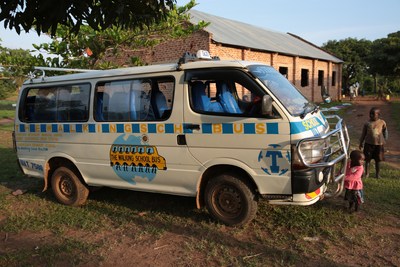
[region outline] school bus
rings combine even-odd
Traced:
[[[204,50],[194,55],[187,53],[176,63],[109,70],[88,71],[56,76],[47,76],[48,68],[38,68],[44,73],[39,77],[32,77],[25,82],[20,90],[15,117],[14,142],[19,164],[26,175],[44,180],[44,190],[51,188],[58,201],[64,204],[75,206],[83,205],[89,196],[89,187],[103,186],[133,190],[194,197],[198,208],[205,206],[213,218],[228,225],[244,225],[256,216],[258,201],[265,201],[271,204],[298,205],[310,205],[329,195],[339,195],[343,187],[344,169],[346,165],[349,143],[348,133],[344,121],[336,115],[325,115],[283,76],[270,66],[256,62],[233,60],[219,60]]]
[[[110,166],[121,165],[126,165],[151,167],[156,168],[160,170],[167,170],[165,159],[158,154],[157,148],[153,146],[146,146],[124,145],[115,145],[115,144],[111,146],[110,153]]]

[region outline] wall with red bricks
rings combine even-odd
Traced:
[[[328,90],[333,100],[337,100],[341,98],[341,94],[340,90],[341,86],[341,65],[330,62],[309,58],[303,58],[295,56],[279,54],[274,52],[262,51],[257,51],[246,48],[230,46],[213,42],[211,34],[205,31],[199,31],[186,38],[175,39],[162,43],[154,47],[130,52],[121,53],[109,57],[109,60],[121,66],[129,65],[132,57],[138,57],[143,64],[147,65],[165,63],[178,62],[179,58],[186,52],[195,53],[200,49],[209,51],[212,56],[218,56],[223,60],[244,60],[261,62],[272,66],[278,71],[280,67],[287,68],[287,79],[291,82],[308,98],[313,101],[318,103],[322,102],[321,91],[321,87],[318,83],[318,72],[322,70],[324,75],[322,83]],[[308,70],[308,85],[302,86],[301,80],[302,78],[302,69]],[[336,82],[332,85],[332,72],[336,71]]]

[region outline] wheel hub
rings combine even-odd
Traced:
[[[67,196],[71,196],[73,194],[74,188],[72,183],[70,179],[65,177],[62,177],[60,182],[60,186],[59,186],[61,193]]]
[[[219,195],[218,200],[219,205],[224,212],[231,214],[236,214],[240,211],[241,207],[241,203],[240,196],[237,191],[227,188],[225,188],[225,189],[221,191]]]

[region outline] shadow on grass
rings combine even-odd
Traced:
[[[39,179],[25,177],[18,168],[16,155],[11,148],[0,148],[0,181],[2,186],[12,191],[19,189],[28,190],[26,196],[34,202],[19,202],[19,204],[34,206],[35,197],[45,201],[40,204],[40,209],[32,209],[38,215],[30,215],[29,220],[37,220],[41,223],[46,223],[42,220],[51,220],[45,224],[57,228],[78,229],[88,232],[88,228],[79,227],[80,223],[88,223],[94,227],[95,231],[117,233],[122,230],[131,238],[136,240],[137,236],[144,235],[144,240],[156,240],[162,238],[162,233],[168,232],[174,234],[174,237],[183,236],[185,241],[171,240],[175,251],[188,255],[193,251],[211,259],[217,266],[226,265],[253,265],[258,266],[273,265],[306,263],[310,266],[317,266],[319,261],[323,260],[325,266],[336,266],[335,262],[321,256],[306,256],[302,254],[301,250],[293,249],[291,244],[275,245],[274,236],[268,231],[274,227],[268,219],[268,214],[260,214],[256,221],[240,228],[231,228],[220,225],[212,221],[205,210],[196,210],[195,198],[108,188],[103,188],[90,194],[87,205],[82,208],[64,207],[59,207],[51,191],[42,192],[43,182]],[[78,249],[67,252],[69,257],[75,257],[81,253]],[[340,209],[340,207],[329,202],[324,204],[331,208]],[[296,236],[286,235],[285,239],[293,239],[292,242],[296,242]],[[97,227],[96,224],[102,225],[102,220],[108,221],[103,226]],[[43,206],[49,206],[49,210],[43,211]],[[207,255],[212,250],[215,255]],[[86,242],[94,242],[89,238]],[[54,259],[55,265],[59,259]],[[26,256],[28,263],[30,256]],[[43,218],[48,216],[54,218]],[[49,238],[49,243],[53,239]]]

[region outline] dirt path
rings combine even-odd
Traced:
[[[393,116],[390,102],[384,101],[378,101],[371,98],[361,98],[357,100],[350,103],[354,104],[349,108],[348,108],[344,117],[349,130],[350,135],[354,143],[358,144],[358,141],[361,135],[362,128],[364,123],[369,120],[369,112],[372,107],[379,107],[381,110],[381,115],[382,119],[386,121],[388,127],[389,137],[387,142],[385,146],[385,153],[386,163],[396,168],[400,169],[400,133],[396,129],[394,123],[391,123],[391,119]],[[353,147],[350,149],[358,149],[357,147]]]
[[[10,118],[0,118],[0,124],[6,124],[13,123],[14,119]]]

